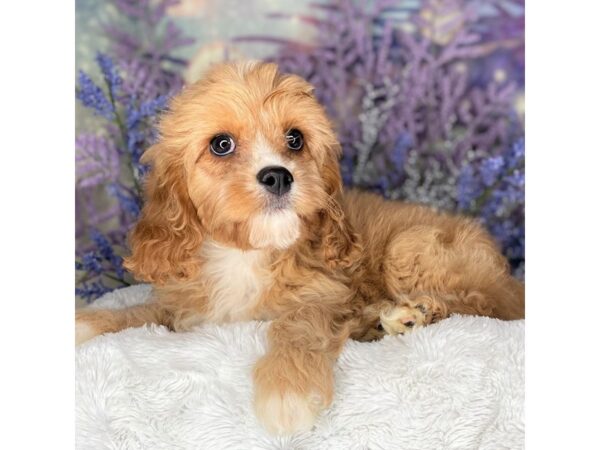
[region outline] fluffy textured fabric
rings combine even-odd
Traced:
[[[240,323],[222,326],[207,325],[186,333],[171,333],[165,327],[152,326],[133,328],[95,338],[76,349],[76,402],[77,448],[82,449],[460,449],[515,449],[523,447],[524,433],[524,321],[504,322],[490,318],[454,316],[437,324],[418,329],[408,336],[388,336],[374,344],[348,341],[336,365],[336,390],[332,406],[321,415],[312,431],[287,437],[271,437],[257,422],[252,406],[252,366],[265,351],[267,326],[258,322]],[[149,286],[135,286],[106,295],[92,306],[117,308],[143,302],[149,294]]]

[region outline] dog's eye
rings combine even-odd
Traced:
[[[304,144],[303,135],[298,129],[292,129],[287,132],[286,136],[287,147],[293,151],[297,151],[301,150]]]
[[[220,156],[224,156],[233,152],[236,146],[234,141],[232,137],[226,134],[221,134],[214,136],[210,143],[210,148],[213,154]]]

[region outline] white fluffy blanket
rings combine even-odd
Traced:
[[[266,323],[252,322],[221,326],[207,325],[187,333],[170,333],[165,327],[149,326],[98,337],[76,349],[76,413],[77,447],[81,449],[376,449],[515,449],[524,447],[524,321],[503,322],[486,318],[455,316],[406,336],[388,337],[376,343],[348,342],[336,366],[336,391],[333,403],[322,415],[312,431],[288,437],[271,437],[258,424],[252,409],[252,390],[251,371],[254,363],[265,351]],[[94,306],[120,307],[144,301],[149,292],[148,286],[137,286],[114,292],[97,301]]]

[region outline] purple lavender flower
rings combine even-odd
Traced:
[[[103,86],[96,85],[85,72],[80,72],[77,99],[107,120],[101,133],[81,133],[76,140],[77,176],[76,196],[77,234],[77,252],[76,267],[79,272],[77,294],[89,301],[111,290],[134,282],[124,269],[122,255],[126,250],[126,236],[139,214],[142,202],[141,187],[147,168],[139,162],[141,155],[156,139],[155,125],[160,114],[166,107],[169,98],[183,86],[181,69],[185,67],[186,61],[174,56],[173,51],[190,42],[166,15],[166,10],[177,0],[113,0],[119,13],[114,22],[106,24],[106,31],[112,38],[109,55],[99,54],[95,58],[102,75]],[[142,34],[136,33],[136,29],[147,30]]]
[[[126,113],[126,125],[128,129],[132,129],[139,125],[144,119],[153,118],[159,113],[166,108],[168,97],[165,95],[160,95],[155,98],[152,98],[142,102],[138,105],[129,104]]]
[[[525,156],[524,139],[520,138],[512,145],[511,150],[508,154],[507,159],[508,157],[507,166],[508,168],[512,169],[519,166],[523,165]]]
[[[141,198],[129,189],[117,183],[113,183],[107,186],[107,190],[113,197],[117,199],[122,211],[132,216],[132,220],[136,220],[139,215],[141,210]]]
[[[380,191],[387,197],[428,204],[440,210],[460,211],[479,217],[499,241],[514,267],[522,266],[523,198],[523,127],[514,109],[516,95],[523,90],[523,59],[524,39],[523,0],[515,0],[509,7],[502,1],[479,2],[475,0],[455,0],[451,1],[424,0],[418,5],[399,8],[384,0],[369,1],[369,6],[350,0],[333,0],[325,4],[314,5],[323,12],[318,16],[301,18],[310,26],[316,27],[317,39],[313,45],[264,37],[264,42],[277,42],[281,46],[274,59],[284,71],[296,73],[308,79],[315,87],[315,93],[335,123],[343,149],[341,168],[344,183]],[[286,14],[274,14],[275,18],[286,18]],[[261,40],[256,35],[248,41]]]
[[[463,172],[471,172],[468,176],[471,190],[475,195],[465,196],[464,201],[459,203],[459,207],[464,211],[478,216],[496,239],[514,268],[518,269],[521,276],[524,256],[524,141],[520,138],[502,154],[496,157],[502,160],[502,164],[489,163],[492,158],[485,158],[480,163],[472,162]]]
[[[471,209],[475,201],[482,193],[482,188],[473,166],[471,165],[466,165],[461,172],[458,180],[457,187],[458,207],[463,210],[467,210]]]
[[[116,88],[122,84],[122,79],[119,74],[117,69],[114,64],[112,59],[106,55],[99,52],[96,57],[97,64],[100,68],[104,78],[104,80],[109,90],[110,96],[115,96],[115,92]]]
[[[400,134],[390,154],[390,160],[398,170],[402,170],[406,162],[408,152],[413,145],[413,140],[410,134],[406,133]]]
[[[119,157],[115,143],[110,139],[106,137],[87,133],[80,133],[76,139],[76,157],[77,185],[79,189],[95,187],[111,181],[115,180],[119,177],[120,165]]]
[[[140,164],[139,160],[145,149],[155,141],[156,133],[154,126],[156,119],[167,106],[168,98],[166,95],[162,95],[142,102],[138,105],[134,103],[128,104],[125,111],[125,122],[127,133],[127,139],[126,146],[131,156],[134,167],[134,174],[139,180],[146,172],[147,168]]]
[[[188,62],[173,55],[174,51],[193,42],[190,38],[186,37],[166,14],[168,8],[178,3],[178,0],[112,0],[123,21],[108,24],[104,27],[106,34],[112,37],[111,52],[115,57],[118,65],[124,72],[123,91],[132,98],[150,99],[162,95],[171,96],[183,86],[181,72]],[[138,33],[140,29],[153,31],[151,33]]]
[[[95,274],[100,274],[102,271],[102,263],[101,265],[102,259],[94,252],[86,252],[82,255],[81,262],[77,267],[79,270],[83,270]]]
[[[83,104],[85,106],[93,110],[97,114],[109,120],[113,120],[114,116],[114,107],[108,99],[100,87],[98,87],[86,73],[80,70],[78,78],[78,88],[76,92],[76,96]]]
[[[501,156],[494,156],[485,159],[481,164],[481,175],[483,183],[486,187],[492,186],[496,181],[504,166],[504,158]]]
[[[86,282],[82,282],[81,287],[76,288],[75,292],[77,296],[78,296],[89,302],[109,292],[114,289],[107,286],[101,281],[96,281],[90,283]]]
[[[96,247],[99,253],[103,258],[108,259],[112,258],[114,252],[112,247],[109,241],[100,231],[96,230],[92,230],[90,236]]]

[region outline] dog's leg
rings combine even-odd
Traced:
[[[404,334],[413,330],[418,327],[437,322],[453,314],[474,315],[493,317],[497,317],[508,320],[522,318],[518,310],[513,316],[507,314],[501,315],[497,309],[497,303],[480,291],[473,290],[447,294],[415,292],[407,295],[400,295],[394,304],[382,307],[380,318],[380,323],[386,333],[391,334]],[[522,289],[520,283],[515,280],[515,289]]]
[[[347,327],[319,304],[304,304],[295,311],[283,315],[273,322],[268,333],[269,347],[267,354],[257,363],[254,372],[255,394],[255,407],[257,415],[267,429],[273,434],[287,434],[310,429],[315,421],[320,411],[329,405],[332,399],[334,386],[333,365],[344,343],[348,337]]]
[[[456,223],[454,228],[425,225],[413,227],[398,233],[390,241],[383,263],[384,282],[390,297],[396,299],[396,305],[382,313],[381,320],[384,329],[386,324],[395,334],[409,331],[416,326],[422,326],[442,319],[451,314],[478,315],[510,320],[524,317],[524,285],[509,274],[507,261],[499,251],[489,235],[477,224],[466,221]]]
[[[76,334],[75,332],[76,345],[80,344],[98,335],[111,332],[117,332],[123,329],[131,327],[138,327],[148,323],[162,324],[171,328],[172,316],[164,306],[157,303],[149,303],[122,309],[98,309],[86,308],[76,311]]]

